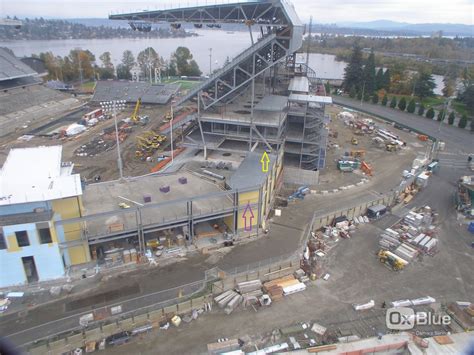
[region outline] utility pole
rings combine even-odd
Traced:
[[[212,48],[209,48],[209,76],[211,76],[212,72]]]
[[[173,103],[171,103],[170,108],[170,116],[171,114],[170,125],[171,131],[170,131],[171,149],[171,164],[175,163],[174,162],[174,155],[173,136],[173,124],[174,118]]]

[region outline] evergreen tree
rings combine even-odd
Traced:
[[[197,63],[193,58],[193,56],[190,51],[187,47],[178,47],[174,53],[173,52],[172,59],[170,65],[176,68],[178,75],[191,76],[198,76],[202,74]]]
[[[416,109],[416,103],[414,99],[412,98],[409,102],[407,108],[407,112],[412,113],[414,113]]]
[[[384,77],[383,68],[379,68],[376,75],[376,90],[379,90],[384,88]]]
[[[426,115],[426,117],[430,119],[433,119],[435,115],[434,109],[431,107],[427,110]]]
[[[464,129],[467,125],[467,118],[466,114],[463,114],[458,124],[458,127]]]
[[[455,114],[453,110],[449,115],[448,118],[448,123],[449,125],[453,125],[454,123],[455,118]]]
[[[376,89],[376,82],[375,61],[375,57],[373,49],[372,48],[371,52],[366,61],[363,72],[363,80],[365,83],[364,91],[370,94],[368,95],[371,95]]]
[[[399,102],[398,104],[398,108],[402,111],[404,111],[405,110],[407,105],[405,97],[402,97]]]
[[[390,91],[391,83],[391,74],[389,69],[386,69],[384,73],[383,74],[383,87],[386,91]]]
[[[391,108],[395,108],[397,105],[397,100],[395,96],[393,96],[390,102],[390,106]]]
[[[420,103],[420,105],[418,111],[418,115],[423,116],[425,109],[424,105],[422,104],[424,103]]]
[[[372,103],[377,104],[379,100],[379,98],[377,94],[374,94],[372,97]]]
[[[330,82],[326,82],[324,86],[325,86],[325,90],[327,95],[330,95],[331,91],[331,87],[329,83]]]
[[[343,86],[346,92],[350,90],[354,87],[358,91],[362,90],[363,74],[363,64],[362,51],[357,41],[354,45],[349,61],[345,69],[344,77]]]
[[[357,92],[355,88],[356,87],[352,87],[349,92],[349,97],[351,98],[355,98],[357,96]]]
[[[434,96],[434,92],[433,91],[436,86],[432,74],[424,70],[417,75],[414,87],[414,91],[415,95],[419,97],[421,101],[422,100],[427,97]]]
[[[440,110],[438,113],[437,120],[441,122],[442,121],[444,121],[446,114],[446,110],[444,109]]]
[[[387,106],[388,100],[387,94],[386,93],[383,97],[382,101],[382,105],[385,106]]]

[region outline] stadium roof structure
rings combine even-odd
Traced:
[[[34,70],[17,58],[10,53],[4,48],[0,48],[0,81],[12,80],[15,79],[29,77],[37,75],[38,74]]]
[[[180,84],[163,84],[153,85],[149,83],[141,82],[117,81],[100,81],[96,83],[94,94],[91,101],[96,102],[116,100],[124,100],[128,102],[136,102],[140,97],[143,104],[167,104],[170,100],[172,96],[176,94],[180,87]]]

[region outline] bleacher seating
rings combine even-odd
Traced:
[[[0,115],[6,115],[10,113],[21,111],[37,105],[43,105],[49,103],[47,102],[65,100],[71,96],[45,87],[41,85],[33,85],[29,86],[0,91]]]

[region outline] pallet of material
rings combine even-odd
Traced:
[[[254,291],[259,290],[262,288],[262,283],[258,278],[257,280],[247,281],[238,283],[236,288],[238,292],[242,294]]]
[[[216,302],[220,308],[224,308],[228,303],[238,295],[235,291],[230,291],[232,292],[228,294],[223,298]]]
[[[283,287],[283,294],[286,296],[295,293],[303,291],[306,289],[306,285],[305,284],[298,281],[296,284],[288,285],[290,286]]]
[[[293,275],[290,275],[283,277],[264,283],[263,287],[266,292],[267,290],[267,289],[273,286],[276,286],[283,282],[292,280],[296,280],[295,279]]]
[[[233,310],[239,306],[242,301],[243,297],[241,295],[237,294],[232,299],[226,306],[224,310],[226,314],[228,314],[232,313]]]
[[[282,297],[283,299],[283,288],[277,285],[274,285],[272,286],[266,290],[267,294],[269,295],[273,302],[281,299]]]
[[[282,287],[284,289],[287,287],[293,286],[300,283],[298,280],[294,279],[295,280],[290,280],[279,283],[278,282],[278,286]]]

